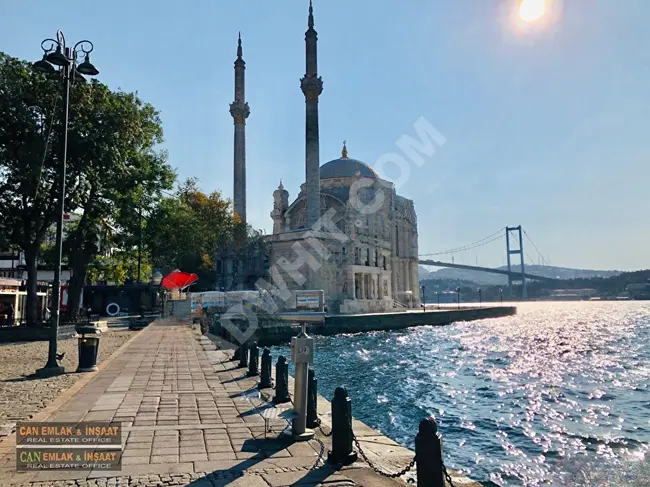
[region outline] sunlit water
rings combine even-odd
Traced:
[[[400,331],[317,338],[315,365],[320,393],[330,399],[336,386],[346,387],[353,402],[354,416],[412,449],[419,420],[434,413],[443,433],[446,465],[490,486],[650,486],[650,302],[585,302],[577,303],[519,303],[517,317],[460,323],[445,327],[421,327]],[[273,355],[290,354],[287,347],[275,347]]]

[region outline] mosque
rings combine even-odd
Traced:
[[[324,86],[317,68],[317,33],[314,27],[313,8],[310,1],[306,45],[306,72],[301,81],[301,88],[306,100],[305,167],[305,181],[293,201],[281,182],[273,194],[273,208],[270,214],[273,221],[273,233],[265,237],[270,271],[267,275],[275,287],[291,290],[323,290],[328,311],[343,314],[393,311],[400,309],[420,307],[417,218],[413,201],[397,194],[393,183],[381,178],[374,169],[362,161],[349,157],[345,142],[339,158],[320,165],[318,103]],[[246,164],[245,129],[250,110],[245,98],[245,64],[240,36],[235,64],[235,101],[229,106],[234,122],[234,210],[242,220],[246,221]]]

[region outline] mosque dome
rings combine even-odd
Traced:
[[[320,167],[320,179],[343,178],[358,176],[368,178],[376,179],[379,177],[375,170],[367,164],[359,160],[348,158],[347,149],[344,142],[342,153],[342,157],[337,159],[332,160]]]

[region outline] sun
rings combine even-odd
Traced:
[[[520,5],[519,12],[520,17],[523,21],[531,23],[536,21],[540,19],[546,12],[546,0],[522,0]]]

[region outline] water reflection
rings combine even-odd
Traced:
[[[650,485],[650,458],[644,460],[650,441],[650,302],[581,303],[520,303],[517,317],[456,324],[448,327],[422,327],[400,332],[319,338],[315,364],[321,394],[331,397],[336,386],[346,385],[352,398],[354,415],[411,448],[419,420],[433,412],[440,421],[445,440],[446,464],[490,485],[577,485]]]

